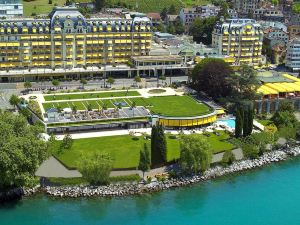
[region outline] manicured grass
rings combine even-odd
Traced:
[[[146,100],[151,103],[152,107],[148,108],[155,114],[166,116],[182,117],[189,116],[198,116],[206,114],[210,112],[211,112],[211,108],[204,104],[196,102],[192,97],[186,96],[165,96],[161,97],[152,97]]]
[[[210,133],[209,137],[207,137],[205,136],[210,144],[213,150],[213,153],[217,153],[229,150],[231,150],[235,147],[234,146],[232,143],[228,142],[229,137],[230,138],[229,134],[228,134],[223,131],[216,131],[221,135],[219,136],[215,135],[217,134]]]
[[[119,91],[115,92],[101,92],[85,93],[67,94],[48,95],[44,95],[45,102],[46,101],[65,100],[83,99],[102,98],[117,97],[136,96],[140,96],[140,94],[136,91]]]
[[[95,152],[108,152],[114,159],[113,168],[137,168],[139,161],[139,153],[143,146],[145,142],[144,137],[139,137],[138,140],[134,140],[132,136],[126,135],[123,136],[102,137],[96,138],[76,139],[71,149],[65,151],[61,153],[55,155],[66,165],[72,168],[77,166],[78,162],[82,157],[86,157],[93,154]],[[220,136],[211,133],[208,138],[209,143],[210,143],[214,153],[216,153],[233,149],[234,146],[226,140],[229,138],[229,135],[219,130]],[[170,138],[171,135],[167,135],[167,160],[170,161],[178,159],[180,156],[180,148],[179,139]],[[146,141],[150,151],[150,141]]]
[[[165,116],[183,117],[194,116],[198,116],[210,113],[212,109],[206,105],[198,102],[189,96],[159,96],[161,97],[139,98],[132,98],[110,99],[89,100],[75,101],[58,102],[48,103],[42,103],[46,112],[49,108],[53,107],[68,108],[76,105],[78,110],[86,110],[90,103],[94,111],[106,105],[107,108],[116,108],[115,102],[123,102],[127,104],[123,107],[130,107],[133,102],[135,102],[137,106],[143,106],[148,108],[153,114],[157,114]]]
[[[68,167],[76,167],[78,162],[81,157],[85,157],[91,155],[95,152],[106,152],[110,153],[114,160],[113,168],[126,168],[135,167],[138,165],[139,157],[139,152],[143,147],[144,141],[142,136],[137,140],[133,140],[133,137],[126,135],[124,136],[102,137],[96,138],[92,138],[80,139],[74,140],[74,145],[73,143],[72,149],[65,151],[57,157],[64,162]]]

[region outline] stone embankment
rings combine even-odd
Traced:
[[[227,167],[216,166],[208,170],[202,175],[196,175],[188,177],[174,178],[168,179],[164,181],[154,181],[148,184],[139,183],[133,184],[113,184],[105,186],[94,186],[52,187],[47,187],[44,189],[47,194],[52,196],[61,197],[79,197],[100,196],[104,197],[119,196],[136,195],[149,192],[154,192],[167,189],[184,186],[230,174],[255,168],[263,166],[269,164],[273,162],[277,162],[285,160],[291,157],[298,156],[300,153],[300,146],[292,148],[284,148],[280,150],[273,151],[266,153],[262,156],[257,159],[251,160],[245,160],[236,162],[231,165]]]

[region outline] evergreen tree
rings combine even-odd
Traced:
[[[152,128],[151,133],[151,165],[153,165],[157,164],[157,156],[156,152],[157,153],[156,149],[157,147],[156,143],[157,139],[157,128],[155,124]]]
[[[248,110],[243,110],[243,135],[244,137],[248,136],[248,129],[249,131],[248,127],[249,123],[248,122],[249,117],[248,114],[249,114]]]
[[[148,148],[146,143],[144,143],[144,149],[140,151],[140,159],[138,168],[143,172],[143,180],[144,178],[144,173],[150,169],[150,158]]]
[[[158,129],[156,130],[158,130],[157,143],[158,149],[160,156],[160,163],[163,163],[167,161],[167,155],[166,157],[167,152],[167,148],[166,139],[164,132],[164,129],[162,125],[158,125]]]
[[[160,15],[163,21],[164,19],[165,21],[165,17],[166,18],[168,13],[168,9],[165,7],[164,7],[160,14]]]
[[[152,127],[151,140],[151,162],[152,166],[164,164],[162,163],[166,162],[166,155],[167,149],[166,140],[163,127],[160,125],[155,125]]]
[[[174,15],[177,14],[177,11],[174,5],[173,4],[169,7],[168,14]]]
[[[249,109],[248,114],[248,128],[247,132],[248,130],[248,135],[251,135],[253,129],[253,125],[254,113],[253,105],[252,102],[249,106],[248,111]]]
[[[236,138],[240,138],[242,136],[243,128],[243,117],[241,108],[238,108],[236,111],[236,117],[235,132],[235,136]]]

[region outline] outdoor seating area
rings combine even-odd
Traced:
[[[100,120],[119,119],[132,118],[141,117],[145,117],[150,116],[150,112],[148,110],[141,106],[142,107],[120,108],[114,108],[95,110],[87,111],[89,110],[77,111],[73,111],[69,108],[66,108],[59,112],[56,109],[52,108],[47,111],[44,116],[45,118],[45,122],[51,123],[56,122],[76,122],[85,121]]]

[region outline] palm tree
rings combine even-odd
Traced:
[[[82,87],[84,90],[84,85],[88,84],[87,83],[87,80],[83,78],[80,80],[81,85],[82,83]]]
[[[141,81],[141,77],[138,75],[134,77],[134,81],[136,82],[136,86],[138,82],[139,84]]]
[[[54,79],[53,81],[52,79],[52,85],[56,87],[59,86],[60,83],[59,80]]]
[[[9,102],[13,107],[14,105],[15,110],[17,106],[20,102],[21,100],[17,97],[19,96],[17,96],[13,94],[13,96],[12,94],[9,100]]]
[[[26,89],[28,93],[28,89],[32,87],[32,85],[30,81],[26,81],[25,83],[24,81],[24,86]]]
[[[111,88],[112,85],[115,81],[113,77],[108,77],[107,82],[108,84],[109,82]]]

